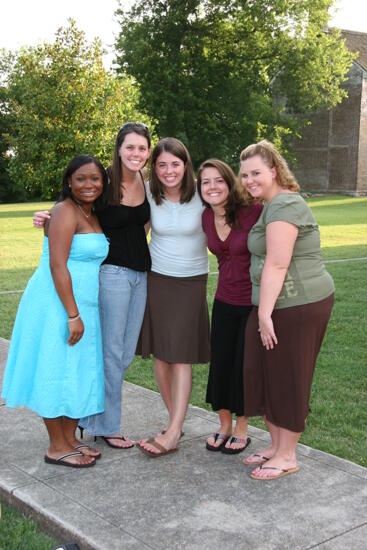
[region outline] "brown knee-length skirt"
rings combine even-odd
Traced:
[[[273,350],[266,350],[262,343],[258,330],[258,308],[254,307],[250,315],[246,328],[245,338],[244,371],[244,412],[246,416],[254,416],[265,415],[270,422],[277,426],[295,432],[303,432],[305,428],[305,421],[309,412],[309,402],[313,375],[316,362],[331,313],[334,301],[334,293],[325,299],[318,302],[287,308],[274,310],[272,316],[275,331],[278,341]]]
[[[148,291],[146,309],[136,353],[147,359],[151,354],[156,358],[171,363],[205,363],[209,361],[210,355],[209,343],[210,339],[209,316],[206,295],[207,274],[189,277],[173,277],[150,272],[147,283]]]

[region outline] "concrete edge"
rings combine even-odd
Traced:
[[[52,517],[43,509],[39,509],[37,510],[31,502],[27,502],[21,498],[21,495],[16,495],[12,492],[8,492],[0,486],[0,501],[6,504],[28,519],[36,522],[42,532],[56,540],[56,544],[64,544],[76,541],[83,550],[96,550],[96,546],[91,546],[84,538],[68,529],[65,525],[56,520]]]

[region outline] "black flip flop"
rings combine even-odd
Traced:
[[[216,446],[212,445],[207,442],[206,443],[206,448],[211,451],[216,452],[220,451],[224,445],[225,445],[228,440],[230,436],[226,434],[221,433],[217,432],[212,434],[211,436],[212,438],[213,436],[215,444],[219,439],[221,441],[220,445]]]
[[[126,441],[126,438],[123,436],[98,436],[96,437],[101,437],[106,443],[106,444],[115,449],[125,450],[134,447],[134,443],[131,445],[123,447],[121,447],[110,442],[109,440],[114,439],[125,441]]]
[[[225,446],[221,446],[221,452],[225,454],[238,454],[245,450],[251,442],[250,436],[245,439],[243,438],[239,438],[235,436],[231,436],[228,441],[230,443],[228,444],[244,443],[244,446],[240,448],[229,448]]]

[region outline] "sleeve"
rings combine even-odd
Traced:
[[[316,221],[309,207],[302,197],[297,194],[292,195],[286,194],[288,195],[280,195],[271,201],[266,212],[265,221],[266,225],[272,222],[279,221],[284,221],[293,224],[299,228],[304,227],[317,227]]]
[[[253,215],[254,223],[256,223],[257,222],[263,210],[264,206],[262,203],[256,203],[252,205]]]
[[[147,181],[145,182],[145,186],[146,196],[148,201],[150,205],[151,207],[153,203],[153,197],[150,190],[150,186],[149,181]]]

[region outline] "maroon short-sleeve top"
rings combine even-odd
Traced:
[[[203,213],[202,218],[202,225],[207,238],[209,250],[217,257],[219,276],[215,299],[233,305],[251,305],[251,300],[252,288],[249,270],[250,266],[250,253],[248,249],[247,242],[249,232],[260,216],[263,207],[262,204],[254,204],[249,207],[243,207],[240,211],[238,217],[238,227],[233,227],[226,239],[222,242],[217,233],[214,221],[214,211],[210,208],[206,208]]]

